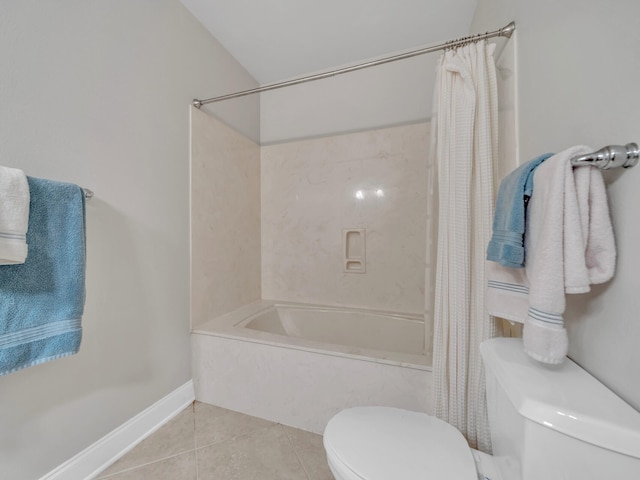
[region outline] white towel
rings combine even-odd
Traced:
[[[490,266],[487,299],[489,312],[494,315],[524,323],[523,340],[525,351],[536,360],[551,364],[562,363],[568,349],[568,338],[564,327],[565,293],[584,293],[590,291],[590,285],[608,281],[613,275],[615,267],[615,245],[604,184],[600,170],[594,167],[573,168],[569,163],[572,157],[593,151],[588,147],[576,146],[555,155],[543,163],[535,172],[533,193],[527,211],[525,272],[494,264]],[[523,309],[528,302],[526,316]]]
[[[494,261],[487,261],[486,266],[488,282],[487,288],[485,294],[488,313],[493,316],[524,324],[528,316],[529,302],[529,283],[524,268],[519,268],[505,267]]]
[[[26,234],[28,226],[30,197],[28,184],[26,176],[22,170],[6,167],[0,167],[0,265],[23,264],[27,256],[28,249],[26,241]]]

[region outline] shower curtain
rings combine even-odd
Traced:
[[[436,196],[437,211],[430,215],[431,235],[436,228],[433,222],[437,219],[436,269],[427,265],[427,283],[435,282],[435,296],[433,300],[434,342],[435,415],[461,430],[472,447],[487,452],[492,451],[488,426],[483,367],[479,352],[479,343],[496,335],[495,321],[485,312],[484,293],[486,284],[485,263],[486,246],[490,238],[493,208],[493,163],[497,156],[497,88],[493,52],[495,45],[480,41],[444,53],[440,60],[434,98],[435,113],[432,122],[432,190]]]

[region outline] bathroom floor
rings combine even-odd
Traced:
[[[254,480],[334,480],[327,465],[321,436],[275,423],[199,402],[195,402],[99,475],[97,479],[122,480]]]

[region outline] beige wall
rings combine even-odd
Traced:
[[[519,154],[523,162],[544,151],[557,151],[575,144],[587,144],[597,149],[605,145],[640,141],[640,123],[636,114],[640,109],[640,96],[638,92],[640,31],[630,20],[640,16],[640,4],[635,0],[606,1],[556,0],[479,0],[472,31],[490,30],[511,20],[517,22],[517,35]],[[640,410],[640,385],[638,381],[640,324],[637,317],[640,310],[640,278],[638,274],[640,229],[637,207],[640,203],[640,166],[630,170],[609,172],[606,178],[618,252],[616,277],[608,284],[594,288],[590,294],[569,296],[566,314],[570,339],[570,356]]]
[[[426,212],[426,172],[429,135],[429,124],[423,122],[411,125],[289,142],[262,147],[262,288],[263,298],[337,305],[345,305],[422,314],[424,307],[424,280]],[[366,228],[366,273],[344,273],[342,263],[342,229]]]
[[[74,182],[94,190],[96,195],[87,205],[88,248],[87,291],[83,342],[80,354],[0,377],[0,479],[36,480],[190,379],[189,310],[189,109],[191,98],[256,86],[253,80],[176,0],[58,0],[54,2],[23,0],[0,2],[0,164],[24,169],[30,175]],[[259,136],[258,100],[219,106],[217,115],[255,139]]]
[[[191,307],[192,327],[261,298],[260,257],[260,147],[254,142],[210,115],[191,107],[191,231],[192,239],[191,262]]]

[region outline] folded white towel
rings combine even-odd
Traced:
[[[544,363],[556,364],[564,361],[568,348],[567,334],[564,327],[565,293],[582,293],[590,291],[590,285],[608,281],[613,275],[615,267],[615,247],[605,188],[600,170],[594,167],[573,168],[570,164],[571,157],[591,152],[589,147],[575,146],[549,158],[535,171],[533,194],[528,206],[527,217],[525,272],[493,264],[488,271],[487,305],[490,314],[525,323],[523,338],[524,347],[529,355]],[[529,307],[525,316],[524,309],[527,303]]]
[[[22,170],[6,167],[0,167],[0,265],[20,264],[25,262],[28,250],[26,239],[26,234],[28,226],[30,197],[28,184],[26,176]]]

